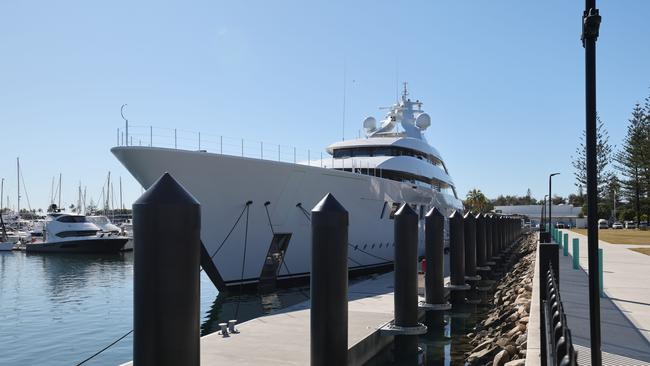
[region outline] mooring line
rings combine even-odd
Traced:
[[[349,246],[355,248],[355,250],[357,250],[368,255],[377,259],[383,260],[383,261],[387,262],[391,262],[393,261],[386,258],[372,254],[358,247],[353,246],[351,243],[348,243]]]
[[[103,352],[123,339],[129,335],[133,332],[133,329],[128,332],[102,349],[97,352],[91,356],[76,364],[76,366],[79,366],[83,364],[97,356]]]
[[[247,201],[247,202],[244,208],[237,219],[235,223],[232,227],[227,235],[218,248],[210,257],[210,259],[213,259],[214,257],[220,250],[226,242],[236,227],[244,213],[252,202],[253,201]]]

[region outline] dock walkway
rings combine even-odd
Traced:
[[[603,250],[603,288],[605,297],[601,298],[601,325],[603,360],[617,360],[618,364],[641,365],[650,365],[650,257],[627,249],[636,246],[612,244],[600,240],[599,245]],[[590,340],[589,321],[587,242],[586,236],[566,230],[562,230],[569,233],[569,256],[564,256],[560,251],[560,292],[567,316],[567,321],[572,333],[574,345],[578,345],[580,364],[588,364]],[[579,262],[581,269],[574,270],[572,266],[573,247],[571,243],[573,238],[580,238]]]
[[[250,320],[237,326],[239,333],[225,338],[217,332],[201,337],[200,350],[201,365],[224,365],[228,364],[241,366],[250,365],[308,365],[310,361],[310,302],[306,301],[278,311],[277,313]],[[393,295],[394,273],[390,272],[350,285],[348,292],[348,365],[362,365],[393,341],[393,337],[379,334],[379,328],[393,320]],[[423,282],[420,278],[420,293]],[[449,278],[445,277],[445,282],[449,283]],[[335,327],[341,324],[330,324]]]

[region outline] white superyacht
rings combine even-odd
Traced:
[[[140,146],[117,146],[110,150],[145,189],[151,186],[163,173],[168,172],[196,197],[201,204],[202,226],[202,267],[220,290],[239,286],[252,287],[289,283],[308,278],[310,270],[310,209],[330,191],[349,213],[349,270],[357,273],[377,270],[392,265],[394,254],[393,231],[393,214],[404,201],[414,207],[421,217],[432,207],[437,207],[445,215],[462,208],[462,202],[457,197],[454,185],[440,153],[427,143],[423,133],[431,124],[430,116],[423,111],[421,101],[411,101],[405,84],[401,99],[391,107],[379,125],[372,116],[363,121],[366,138],[336,142],[325,149],[331,157],[300,163],[289,163],[199,151]],[[420,225],[420,252],[423,253],[423,225]]]

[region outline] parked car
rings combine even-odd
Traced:
[[[599,219],[598,222],[598,228],[601,229],[607,229],[609,228],[609,224],[607,220],[603,219]]]
[[[626,221],[625,224],[625,228],[628,229],[636,229],[637,227],[636,223],[633,221]]]
[[[623,229],[623,224],[621,222],[617,221],[612,224],[612,229]]]
[[[557,222],[555,225],[556,228],[560,229],[564,229],[565,227],[564,223],[562,222]]]
[[[639,230],[643,230],[644,231],[648,229],[648,223],[645,221],[641,221],[638,226]]]

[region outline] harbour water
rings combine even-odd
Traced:
[[[34,364],[61,365],[77,364],[132,329],[133,305],[133,252],[111,255],[63,255],[57,254],[43,255],[0,251],[0,365],[30,365]],[[241,322],[305,300],[305,289],[291,289],[263,295],[226,296],[218,292],[206,275],[201,273],[201,328],[202,336],[215,331],[221,321],[233,318],[236,311]],[[132,336],[130,335],[87,363],[113,365],[132,360]]]

